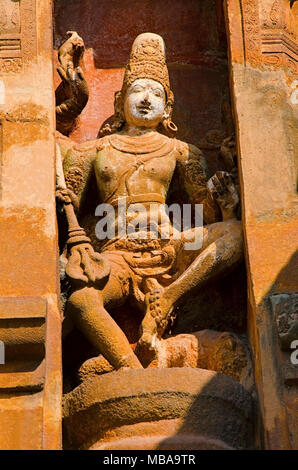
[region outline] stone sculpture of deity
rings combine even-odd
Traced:
[[[231,270],[243,259],[242,227],[237,217],[239,197],[231,175],[223,171],[216,172],[210,179],[203,153],[197,148],[176,138],[177,128],[172,121],[174,98],[169,79],[163,39],[158,34],[146,33],[139,35],[133,43],[121,90],[115,94],[115,111],[112,121],[101,130],[100,138],[80,145],[61,135],[58,138],[67,188],[58,187],[57,196],[65,205],[66,213],[71,204],[75,205],[80,227],[73,213],[70,217],[66,273],[72,285],[65,312],[99,353],[116,370],[124,367],[137,369],[144,367],[147,352],[157,355],[167,326],[177,307],[194,289],[200,289]],[[83,110],[88,98],[88,87],[80,66],[80,59],[83,53],[83,41],[73,33],[60,50],[60,74],[70,91],[67,100],[57,107],[57,119],[63,129]],[[174,172],[178,171],[182,187],[193,203],[203,206],[203,226],[190,226],[187,230],[178,229],[165,207]],[[137,311],[143,315],[138,343],[134,351],[123,331],[110,314],[111,310],[128,302],[132,312]],[[87,222],[85,209],[90,201],[90,186],[95,182],[96,190],[92,197],[106,209],[106,221],[110,222],[110,236],[99,243]],[[195,240],[202,241],[190,250],[187,245]],[[134,223],[138,213],[139,229]]]

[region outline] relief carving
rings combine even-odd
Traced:
[[[66,303],[66,316],[85,336],[97,352],[80,367],[78,373],[80,381],[125,367],[133,369],[174,367],[211,368],[223,372],[240,381],[249,376],[251,365],[248,350],[238,337],[230,333],[223,334],[206,330],[195,336],[189,335],[165,336],[176,316],[179,305],[195,288],[201,288],[228,272],[240,263],[243,257],[242,230],[238,215],[239,200],[237,172],[235,164],[235,143],[232,136],[224,139],[219,149],[230,172],[218,171],[210,179],[202,152],[197,147],[175,139],[177,128],[172,119],[174,100],[165,58],[165,47],[162,37],[146,32],[134,40],[121,91],[115,94],[115,113],[110,124],[102,128],[99,139],[79,145],[59,134],[57,152],[58,183],[57,198],[63,204],[68,224],[67,248],[62,255],[62,262],[70,288],[70,295]],[[72,30],[59,52],[59,72],[65,88],[66,99],[56,107],[58,129],[66,135],[88,100],[88,87],[80,65],[84,51],[84,41]],[[165,210],[165,202],[175,168],[178,172],[181,184],[193,204],[202,204],[204,211],[204,227],[190,227],[185,231],[179,231],[169,218]],[[107,205],[116,215],[114,223],[115,233],[101,240],[95,238],[95,218],[86,209],[96,200]],[[126,304],[130,304],[137,325],[137,316],[142,316],[137,344],[131,345],[126,336],[110,314],[111,309]],[[134,212],[141,203],[146,210],[141,215],[141,230],[136,229]],[[201,237],[201,245],[187,252],[187,241]],[[126,217],[123,225],[119,200],[125,203],[124,213]],[[149,209],[155,223],[148,222]],[[165,225],[169,229],[166,237],[162,236]]]
[[[0,0],[0,9],[1,13],[0,24],[0,34],[2,35],[6,33],[20,33],[20,1],[10,0]]]
[[[0,73],[15,73],[19,71],[21,67],[21,37],[20,33],[21,29],[20,18],[20,2],[16,2],[11,0],[1,0],[0,5],[1,16],[0,19]]]
[[[244,44],[244,50],[245,62],[254,66],[261,66],[262,63],[275,68],[283,67],[288,74],[296,75],[298,68],[298,47],[296,39],[297,37],[297,10],[294,11],[295,5],[287,1],[275,0],[272,4],[270,9],[267,13],[267,18],[260,26],[259,9],[258,3],[254,0],[241,0],[242,23]]]
[[[3,127],[2,120],[0,120],[0,202],[2,198],[2,180],[3,162]]]
[[[263,23],[262,40],[262,49],[264,64],[278,68],[283,67],[287,74],[294,76],[298,74],[298,55],[297,32],[297,6],[285,0],[282,1],[276,1],[272,4],[271,9],[268,15],[268,19]]]
[[[279,28],[284,27],[283,18],[283,13],[282,15],[283,7],[282,2],[279,0],[275,0],[272,4],[269,12],[267,20],[264,21],[263,26],[265,28]]]
[[[259,8],[257,0],[241,0],[242,19],[243,29],[243,34],[245,45],[245,61],[255,67],[259,65],[261,60],[260,41],[259,12]]]
[[[45,378],[45,352],[44,347],[46,330],[45,325],[47,310],[47,303],[45,299],[41,297],[25,296],[16,298],[10,297],[0,297],[0,339],[5,345],[5,364],[1,367],[0,382],[0,393],[30,393],[39,391],[43,389]]]
[[[22,68],[22,59],[20,58],[0,58],[0,73],[7,74],[20,72]]]
[[[281,348],[281,349],[286,350],[290,349],[293,341],[297,340],[298,336],[298,294],[276,294],[270,297],[274,317],[277,327]]]
[[[35,60],[37,51],[36,46],[36,0],[0,0],[0,7],[1,14],[0,21],[0,73],[6,74],[17,73],[21,71],[23,63],[30,61]]]

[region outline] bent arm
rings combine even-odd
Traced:
[[[220,220],[220,210],[209,191],[207,185],[208,175],[208,171],[205,159],[201,151],[196,147],[192,145],[182,144],[179,149],[179,157],[177,161],[177,166],[181,182],[192,204],[203,204],[203,216],[205,224],[210,224]]]
[[[60,64],[57,70],[63,82],[56,92],[57,105],[56,106],[56,122],[57,130],[63,134],[68,135],[74,127],[75,121],[87,104],[89,96],[89,89],[80,65],[82,61],[85,48],[83,40],[75,31],[68,32],[69,37],[65,43],[59,48],[58,57]],[[59,98],[59,91],[63,90],[63,97],[62,102]]]
[[[63,161],[63,167],[65,178],[67,188],[73,192],[77,198],[78,206],[78,210],[82,206],[89,184],[90,179],[93,171],[93,164],[96,153],[96,146],[91,142],[81,145],[73,144],[66,152]]]

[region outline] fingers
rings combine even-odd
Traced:
[[[67,41],[63,44],[67,44],[66,43],[71,45],[73,49],[75,49],[79,47],[82,48],[84,48],[84,42],[82,38],[80,37],[76,31],[67,31],[67,33],[66,33],[68,37]]]
[[[73,250],[68,260],[68,262],[65,270],[67,275],[70,279],[76,280],[80,280],[86,283],[88,282],[88,278],[84,273],[81,267],[81,255],[77,250]]]
[[[210,178],[208,186],[213,195],[216,197],[223,194],[224,192],[224,188],[221,181],[218,177],[216,173],[212,178]]]
[[[78,210],[79,204],[78,198],[76,195],[73,191],[67,188],[62,188],[64,187],[57,186],[56,189],[56,197],[60,199],[63,203],[67,204],[72,203],[76,210],[77,208]]]
[[[231,180],[231,177],[229,173],[224,171],[217,171],[215,174],[215,175],[220,183],[226,185],[230,184]]]
[[[207,187],[209,191],[213,196],[214,194],[214,197],[217,197],[217,195],[213,180],[213,177],[212,177],[208,180],[207,185]]]
[[[67,77],[65,71],[62,67],[57,67],[57,71],[60,77],[63,81],[67,81]]]
[[[80,68],[82,67],[77,67],[76,70],[77,75],[80,80],[84,80],[85,79],[83,73],[82,69]]]
[[[66,270],[66,274],[72,279],[76,280],[81,280],[87,283],[94,283],[101,280],[109,275],[110,271],[110,264],[106,261],[104,261],[98,253],[94,252],[93,247],[89,243],[85,243],[80,245],[74,246],[71,249],[71,255],[70,255]]]
[[[84,52],[85,49],[83,41],[81,40],[82,41],[78,41],[74,44],[73,45],[74,50],[73,55],[73,63],[75,68],[78,67],[82,59]]]
[[[85,248],[83,248],[81,252],[81,263],[84,270],[88,278],[91,282],[95,282],[96,276],[95,272],[92,265],[92,260],[90,256],[90,252]]]
[[[216,173],[213,178],[214,179],[213,182],[215,189],[219,194],[223,194],[224,190],[224,186],[223,183],[222,178],[220,178]]]
[[[57,188],[56,191],[56,196],[62,203],[67,204],[71,203],[72,201],[67,189],[63,189]]]
[[[74,76],[73,63],[70,61],[68,61],[67,66],[67,78],[71,81],[75,80],[74,79]]]
[[[91,252],[89,251],[87,247],[81,246],[77,246],[72,249],[68,262],[66,269],[66,274],[72,279],[81,280],[87,283],[90,281],[93,282],[95,281],[95,272],[92,265],[92,260],[90,256]]]
[[[233,182],[231,175],[227,172],[223,171],[217,171],[215,175],[214,174],[215,180],[215,186],[217,190],[220,194],[222,194],[228,191],[232,191],[234,187]]]
[[[73,82],[79,79],[79,80],[83,81],[85,80],[83,72],[81,68],[82,67],[77,66],[79,67],[74,68],[73,64],[70,60],[67,65],[67,69],[66,80],[68,79],[69,81]],[[65,76],[65,73],[63,69],[62,69],[64,73]]]
[[[235,189],[231,175],[227,172],[221,171],[217,171],[210,179],[207,184],[208,189],[211,193],[214,198],[218,200],[223,198],[225,195],[225,197],[229,194],[233,194],[235,191]]]

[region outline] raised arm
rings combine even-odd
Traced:
[[[212,177],[208,179],[208,171],[204,157],[201,151],[194,146],[185,144],[181,146],[180,157],[177,163],[182,183],[192,203],[203,204],[203,216],[205,224],[210,224],[222,220],[237,218],[237,210],[239,203],[239,196],[231,174],[225,171],[217,171]]]
[[[62,84],[58,88],[56,92],[56,126],[58,131],[67,136],[74,126],[76,118],[78,117],[88,102],[89,94],[88,85],[84,77],[81,65],[85,48],[82,38],[74,31],[68,31],[69,39],[59,48],[58,57],[60,64],[57,70],[62,80]]]

